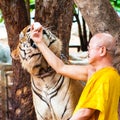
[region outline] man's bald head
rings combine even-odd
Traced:
[[[98,46],[105,46],[107,50],[113,54],[115,50],[116,44],[115,40],[112,35],[111,35],[108,33],[99,33],[95,34],[91,39],[91,42],[93,42]]]

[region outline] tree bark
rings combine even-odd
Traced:
[[[64,1],[66,0],[49,0],[48,2],[39,0],[37,0],[36,3],[36,8],[35,21],[38,21],[43,25],[52,31],[55,35],[61,39],[63,44],[63,48],[62,53],[64,53],[64,55],[68,57],[68,50],[70,37],[71,29],[73,14],[73,4],[74,2],[70,0]]]
[[[30,81],[30,77],[28,73],[21,68],[21,65],[19,61],[14,61],[14,59],[12,63],[13,75],[13,82],[14,84],[11,93],[12,93],[12,97],[10,99],[12,107],[12,110],[9,112],[10,116],[9,120],[34,120],[35,118],[35,113],[33,107],[31,90]],[[5,24],[7,31],[8,37],[8,41],[11,51],[16,47],[18,43],[18,39],[20,31],[26,26],[30,23],[29,22],[27,15],[27,11],[25,5],[24,0],[15,0],[17,1],[11,0],[1,0],[0,3],[0,8],[1,8],[5,23]]]
[[[117,13],[116,13],[111,5],[109,0],[91,0],[93,1],[89,0],[74,0],[82,14],[82,15],[87,23],[92,34],[94,34],[100,32],[105,32],[105,31],[110,33],[114,36],[115,36],[117,31],[117,34],[119,29],[120,31],[120,28],[117,27],[120,25],[120,21],[118,16]]]

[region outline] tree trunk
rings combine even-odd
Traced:
[[[114,37],[117,31],[117,34],[119,29],[118,27],[120,24],[119,18],[117,14],[114,10],[112,6],[111,5],[109,0],[91,0],[93,1],[89,0],[74,0],[82,14],[82,15],[87,23],[92,34],[94,34],[100,32],[106,32],[104,31],[111,33]]]
[[[63,48],[62,53],[63,51],[64,55],[68,57],[68,48],[70,37],[71,29],[73,14],[73,4],[74,2],[70,0],[64,1],[66,0],[49,0],[48,2],[39,0],[37,0],[36,3],[36,8],[35,21],[38,21],[43,25],[49,29],[57,36],[61,39],[63,44]]]
[[[116,36],[117,42],[115,56],[114,61],[114,65],[118,70],[120,73],[120,62],[119,58],[120,54],[120,38],[119,40],[120,32],[120,27],[117,26],[120,26],[120,19],[116,12],[114,10],[112,6],[111,5],[109,0],[85,0],[87,1],[83,0],[74,0],[80,10],[82,14],[82,15],[87,23],[92,34],[94,34],[100,32],[107,32],[111,33],[115,38]]]
[[[12,108],[12,109],[9,120],[34,120],[35,118],[35,113],[33,107],[31,91],[30,81],[30,77],[28,73],[21,68],[21,65],[19,61],[14,61],[14,59],[12,64],[13,72],[13,82],[14,84],[11,92],[12,94],[11,102]],[[18,36],[20,32],[25,26],[29,24],[29,21],[27,17],[27,11],[25,5],[24,0],[15,0],[17,1],[9,0],[1,0],[0,3],[0,8],[1,8],[5,23],[7,31],[8,37],[8,41],[11,51],[17,46],[18,42]]]

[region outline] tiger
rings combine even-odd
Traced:
[[[19,59],[23,68],[26,69],[31,76],[31,87],[33,100],[33,104],[35,109],[37,120],[69,120],[71,117],[76,106],[84,86],[78,81],[69,78],[59,74],[52,68],[51,67],[44,58],[42,54],[35,43],[33,41],[30,36],[30,32],[31,25],[28,25],[20,32],[19,37],[19,42],[15,50],[12,51],[12,56],[15,60]],[[67,62],[66,61],[64,56],[63,58],[63,55],[61,51],[62,49],[62,44],[61,40],[57,37],[48,29],[44,27],[43,28],[43,40],[50,50],[54,52],[56,56],[57,56],[67,64],[71,64]]]

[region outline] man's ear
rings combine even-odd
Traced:
[[[102,56],[106,55],[106,53],[107,51],[105,46],[102,46],[100,50],[100,56]]]
[[[12,58],[16,60],[17,60],[21,59],[19,58],[19,54],[18,49],[16,49],[12,51],[11,54]]]

